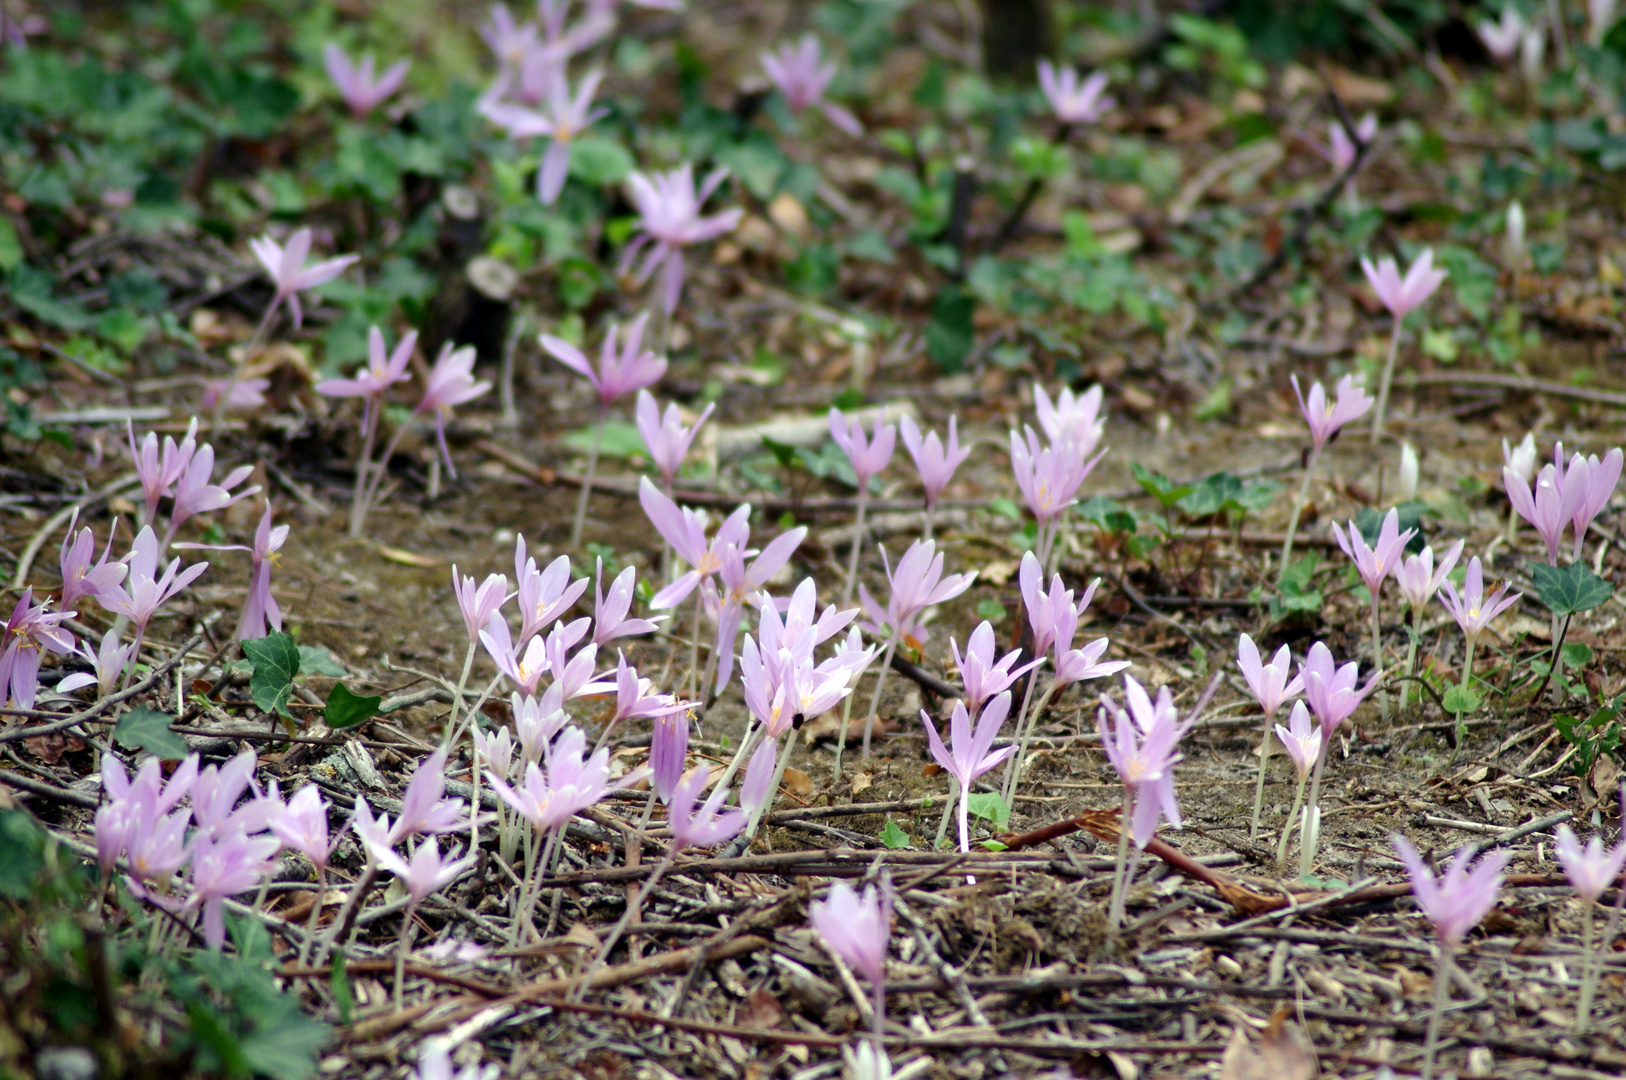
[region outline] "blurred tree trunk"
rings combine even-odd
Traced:
[[[1051,0],[981,0],[983,19],[983,49],[987,73],[992,78],[1012,78],[1024,81],[1033,81],[1038,60],[1050,55],[1052,48]]]

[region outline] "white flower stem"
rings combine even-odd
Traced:
[[[895,651],[900,630],[894,627],[893,634],[888,643],[872,696],[869,713],[866,719],[861,755],[861,760],[867,760],[870,754],[872,735],[883,688]]]
[[[1268,760],[1271,755],[1273,738],[1273,716],[1266,715],[1263,724],[1263,735],[1259,755],[1258,775],[1256,782],[1256,791],[1250,823],[1250,843],[1257,840],[1261,821],[1263,794]]]
[[[1135,794],[1134,789],[1126,784],[1124,801],[1119,820],[1119,834],[1108,915],[1108,933],[1115,936],[1121,927],[1126,901],[1127,884],[1125,877],[1130,831],[1130,821]]]
[[[1287,853],[1294,822],[1298,819],[1304,803],[1307,777],[1302,775],[1298,779],[1293,806],[1284,823],[1278,846],[1277,862],[1278,866],[1278,874],[1284,872],[1287,861]]]
[[[1398,317],[1393,320],[1393,325],[1390,343],[1376,403],[1373,412],[1373,423],[1371,429],[1370,442],[1375,445],[1383,431],[1392,378],[1401,334],[1402,320]]]
[[[377,432],[378,419],[383,407],[383,400],[381,395],[377,400],[368,400],[365,405],[367,414],[364,421],[363,441],[360,455],[357,460],[349,525],[349,536],[353,539],[361,537],[366,515],[365,492],[370,469],[372,453]]]
[[[855,531],[850,554],[847,578],[843,589],[842,602],[844,606],[850,602],[855,588],[861,550],[863,543],[868,496],[867,477],[860,482],[857,495]]]
[[[850,691],[844,698],[841,728],[835,749],[835,754],[832,783],[838,783],[842,774],[842,764],[845,746],[847,740],[853,700],[855,693]],[[856,692],[856,685],[852,688]]]
[[[934,511],[934,504],[928,503],[924,512],[923,541],[931,541],[933,537]]]
[[[694,615],[692,624],[690,662],[688,686],[688,698],[694,701],[701,684],[699,665],[699,655],[702,605],[701,586],[696,586],[694,593]]]
[[[1295,538],[1303,507],[1306,502],[1321,452],[1319,448],[1312,450],[1306,466],[1301,486],[1294,502],[1286,531],[1277,573],[1285,572],[1289,565]]]
[[[1432,1007],[1426,1031],[1422,1076],[1422,1080],[1433,1080],[1435,1058],[1439,1039],[1440,1025],[1444,1010],[1449,1000],[1453,958],[1453,950],[1450,944],[1442,941],[1437,944],[1438,960]]]
[[[1018,713],[1017,722],[1013,732],[1015,738],[1019,741],[1028,712],[1032,697],[1033,687],[1037,677],[1037,668],[1028,675],[1021,706]],[[1013,788],[1018,754],[1008,761],[1002,781],[1002,790],[1007,801],[1009,801],[1009,791]]]
[[[1300,877],[1309,877],[1313,866],[1313,861],[1319,847],[1319,801],[1323,771],[1331,745],[1330,733],[1324,739],[1311,779],[1309,799],[1306,809],[1306,821],[1301,833],[1300,847],[1301,851],[1300,866]]]
[[[369,479],[363,493],[358,529],[364,529],[366,516],[377,499],[384,479],[387,475],[388,464],[410,424],[399,425],[377,461],[368,468]]]
[[[716,786],[720,788],[726,788],[737,774],[746,760],[749,752],[756,744],[755,736],[759,730],[766,734],[766,728],[759,725],[753,725],[747,729],[741,740],[740,746],[719,780]]]
[[[1380,607],[1381,580],[1377,589],[1372,590],[1371,615],[1373,674],[1375,678],[1381,676],[1383,668],[1381,640]],[[1381,718],[1386,721],[1388,717],[1388,702],[1387,691],[1380,686],[1377,692]]]
[[[416,906],[416,902],[409,902],[403,914],[403,919],[396,952],[394,974],[394,1009],[399,1014],[403,1008],[403,989],[404,963],[408,951]]]
[[[319,923],[319,917],[325,895],[326,877],[326,863],[318,867],[317,889],[298,955],[298,966],[304,967],[307,963]]]
[[[945,804],[931,850],[936,851],[940,850],[946,835],[949,822],[957,806],[959,798],[959,788],[958,781],[951,775],[949,794]]]
[[[1038,718],[1042,715],[1057,687],[1053,679],[1040,700],[1026,720],[1026,725],[1020,729],[1017,753],[1013,755],[1007,774],[1003,797],[1008,806],[1013,801],[1015,789],[1020,782]]]
[[[586,471],[583,477],[570,539],[570,547],[575,550],[580,544],[588,504],[607,419],[607,412],[601,408],[599,419],[595,428]]]
[[[759,806],[750,813],[747,825],[741,835],[748,844],[753,837],[762,819],[771,808],[780,788],[783,777],[796,744],[795,734],[791,733],[786,738],[780,753],[769,789]]]
[[[678,850],[675,844],[657,865],[651,875],[628,903],[624,912],[586,971],[576,982],[570,997],[578,1001],[584,997],[592,978],[604,964],[630,923],[637,919],[643,902],[654,890],[659,880],[672,865]]]
[[[1576,1034],[1581,1035],[1588,1026],[1597,982],[1596,974],[1601,967],[1601,954],[1594,953],[1593,940],[1595,900],[1591,896],[1583,897],[1582,927],[1583,931],[1582,948],[1584,963],[1576,1020]]]

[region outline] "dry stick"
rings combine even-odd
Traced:
[[[581,976],[567,997],[574,1001],[579,1001],[584,997],[592,978],[602,967],[629,924],[638,917],[642,904],[654,890],[661,877],[670,869],[679,849],[674,845],[657,865],[651,875],[626,906],[625,910],[586,972]]]
[[[157,666],[144,678],[128,688],[99,699],[88,707],[61,720],[46,724],[0,732],[0,745],[25,739],[54,734],[95,718],[112,706],[132,698],[152,688],[160,678],[175,666],[204,639],[200,632],[188,639],[174,655]]]
[[[1402,319],[1397,316],[1393,320],[1393,327],[1387,356],[1377,399],[1373,412],[1373,421],[1369,442],[1375,446],[1382,432],[1401,332]]]

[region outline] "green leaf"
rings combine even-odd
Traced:
[[[1007,615],[1007,609],[996,599],[990,597],[983,600],[977,605],[976,612],[978,617],[993,623],[1003,622]]]
[[[1415,534],[1407,543],[1405,551],[1414,554],[1420,553],[1426,543],[1421,524],[1422,514],[1435,512],[1427,503],[1416,500],[1395,505],[1400,532],[1415,530]],[[1370,507],[1362,507],[1357,511],[1355,522],[1368,545],[1376,545],[1387,510],[1381,513]]]
[[[1024,517],[1021,507],[1013,500],[1003,497],[997,497],[990,500],[987,505],[989,510],[1018,524],[1023,523]]]
[[[634,424],[612,420],[604,422],[604,432],[600,448],[600,457],[627,458],[637,455],[647,457],[647,451],[641,435]],[[568,447],[583,454],[591,453],[596,424],[567,433],[561,441]]]
[[[24,900],[34,894],[45,870],[44,858],[45,834],[22,810],[7,810],[0,813],[0,895],[16,900]]]
[[[318,1073],[317,1054],[330,1038],[327,1026],[307,1018],[290,995],[280,994],[259,1007],[254,1030],[239,1040],[239,1050],[252,1072],[278,1080],[307,1080]]]
[[[19,263],[10,271],[8,282],[12,300],[19,307],[45,322],[66,330],[82,330],[92,322],[91,317],[78,302],[57,300],[52,279],[46,274],[24,263]]]
[[[1200,422],[1208,422],[1220,419],[1230,414],[1233,407],[1232,393],[1233,389],[1232,380],[1227,377],[1220,380],[1204,397],[1194,410],[1194,418]]]
[[[1594,650],[1589,646],[1580,642],[1567,642],[1562,647],[1560,651],[1563,664],[1572,669],[1577,669],[1584,666],[1592,661],[1595,655]]]
[[[334,956],[330,978],[330,989],[335,1001],[341,1024],[348,1026],[351,1022],[354,1000],[350,982],[346,969],[346,959],[343,952],[337,952]]]
[[[178,760],[186,756],[187,748],[183,739],[171,730],[174,717],[144,705],[133,708],[120,717],[114,728],[113,735],[116,742],[128,749],[142,749],[164,760]]]
[[[299,671],[304,674],[340,678],[345,677],[348,673],[333,657],[326,647],[299,645],[297,648],[299,657]]]
[[[250,682],[251,695],[256,705],[267,713],[276,712],[286,717],[291,716],[288,707],[294,679],[300,671],[300,654],[291,637],[284,632],[276,632],[258,640],[243,641],[242,646],[245,655],[254,666]]]
[[[1481,704],[1481,698],[1478,693],[1467,687],[1457,685],[1448,689],[1443,696],[1443,704],[1447,712],[1458,714],[1470,713],[1477,711]]]
[[[971,293],[961,285],[949,284],[942,288],[934,301],[925,333],[928,354],[942,373],[951,374],[959,372],[972,351],[975,341],[973,318],[975,302]]]
[[[1561,569],[1542,563],[1530,563],[1531,576],[1541,602],[1556,616],[1568,616],[1595,608],[1609,599],[1613,590],[1612,584],[1598,576],[1582,562],[1577,561]]]
[[[23,253],[19,238],[13,225],[9,218],[0,216],[0,270],[8,273],[23,261]]]
[[[584,183],[593,186],[604,186],[619,183],[631,173],[635,165],[633,157],[620,142],[600,136],[583,136],[572,140],[569,174]]]
[[[996,830],[1004,830],[1008,823],[1011,810],[998,793],[974,793],[969,796],[967,802],[970,815],[987,822]]]
[[[980,842],[981,847],[991,852],[998,852],[1007,850],[1007,846],[999,841],[992,839],[987,839]]]
[[[330,693],[324,709],[324,717],[328,727],[335,729],[353,727],[368,720],[377,715],[382,700],[382,696],[361,696],[351,693],[341,681],[336,684]]]
[[[1077,505],[1077,513],[1103,531],[1131,535],[1137,532],[1137,520],[1134,514],[1116,501],[1107,496],[1095,495]]]
[[[1148,470],[1138,462],[1131,462],[1131,468],[1134,480],[1166,510],[1172,507],[1197,490],[1197,486],[1192,484],[1177,484],[1162,473]]]
[[[904,849],[910,846],[910,835],[889,818],[878,836],[884,847],[894,850]]]

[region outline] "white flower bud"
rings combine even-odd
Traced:
[[[1525,254],[1526,226],[1525,214],[1519,200],[1514,200],[1509,205],[1506,215],[1506,241],[1505,248],[1508,265],[1517,271],[1523,260]]]
[[[1398,494],[1400,502],[1409,502],[1415,498],[1419,479],[1419,460],[1415,449],[1408,443],[1402,443],[1398,476]]]

